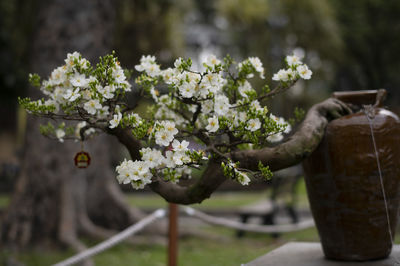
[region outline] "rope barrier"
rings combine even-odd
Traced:
[[[105,241],[100,243],[97,245],[92,247],[65,260],[53,265],[54,266],[66,266],[75,264],[95,255],[115,245],[124,240],[130,236],[141,230],[148,225],[154,222],[154,221],[163,217],[166,215],[166,211],[163,209],[158,209],[135,224],[130,226],[124,230]]]
[[[195,217],[207,223],[222,226],[233,228],[238,230],[262,233],[283,233],[306,229],[314,226],[314,222],[312,218],[295,224],[275,225],[265,225],[247,224],[219,217],[215,217],[189,207],[184,207],[185,213],[189,216]],[[112,237],[88,249],[52,266],[69,266],[78,263],[95,255],[121,242],[127,238],[141,230],[158,219],[165,217],[166,213],[165,209],[158,209],[151,214]]]
[[[190,207],[185,207],[184,210],[187,215],[195,217],[200,219],[207,223],[212,224],[228,227],[244,231],[264,233],[283,233],[301,230],[309,228],[314,226],[314,222],[312,218],[295,224],[273,225],[265,225],[247,224],[227,219],[226,218],[214,217],[207,214],[194,209]]]

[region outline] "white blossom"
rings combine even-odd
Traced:
[[[196,84],[190,83],[185,83],[179,87],[179,91],[182,97],[187,98],[192,98],[195,92],[195,88]]]
[[[87,125],[86,121],[83,121],[81,122],[76,125],[75,132],[75,136],[77,139],[81,139],[81,135],[80,133],[82,128],[83,128]],[[89,128],[84,131],[84,135],[89,136],[91,134],[95,133],[95,129],[93,128]]]
[[[148,171],[149,173],[149,169],[147,165],[144,161],[135,161],[134,163],[133,161],[132,174],[132,180],[135,181],[143,179],[144,176]]]
[[[165,129],[161,129],[155,133],[155,138],[156,144],[163,146],[169,146],[171,141],[172,141],[174,137],[169,131]]]
[[[185,72],[184,74],[186,77],[184,78],[188,81],[187,82],[196,84],[200,82],[201,77],[200,74],[196,73],[189,72]]]
[[[176,73],[174,69],[170,68],[166,69],[161,71],[161,76],[162,76],[165,83],[168,84],[172,84],[175,76],[176,76],[177,73]]]
[[[248,185],[250,182],[251,181],[247,174],[243,172],[239,171],[235,171],[237,175],[237,179],[240,184],[244,185]]]
[[[159,101],[159,91],[157,90],[153,87],[150,88],[150,93],[153,99],[156,103]]]
[[[213,93],[214,94],[218,94],[226,83],[227,81],[220,75],[222,74],[212,73],[206,73],[208,74],[204,75],[203,79],[200,85],[202,86],[201,89],[202,97],[203,97],[207,96],[209,92]]]
[[[147,66],[146,71],[147,74],[152,77],[158,76],[160,73],[160,69],[159,65],[155,64],[150,64],[152,65]]]
[[[93,128],[88,128],[90,129],[85,130],[85,135],[88,136],[96,132],[97,131]]]
[[[247,120],[248,119],[247,114],[248,113],[241,111],[243,112],[239,112],[234,116],[233,125],[234,127],[238,127],[241,121],[242,122],[243,122]]]
[[[96,100],[90,100],[84,104],[84,109],[90,114],[95,115],[97,111],[98,110],[102,108],[102,106],[99,102],[99,101],[95,99]]]
[[[182,140],[182,142],[179,142],[179,141],[175,139],[172,143],[172,147],[174,151],[179,152],[184,152],[188,150],[188,148],[189,142],[185,140]]]
[[[260,129],[261,125],[261,123],[259,119],[257,118],[253,119],[250,119],[247,123],[246,129],[251,131],[253,132],[259,129]]]
[[[308,65],[298,65],[296,69],[298,73],[301,78],[307,80],[311,78],[312,72],[307,66]]]
[[[124,161],[118,166],[116,168],[117,174],[118,172],[117,179],[119,183],[120,184],[127,184],[131,182],[132,178],[133,165],[133,161],[124,159]]]
[[[51,77],[49,83],[50,81],[51,85],[59,85],[65,82],[67,78],[66,73],[66,67],[58,67],[51,73]]]
[[[66,101],[66,99],[64,97],[65,89],[61,87],[57,86],[54,90],[52,96],[51,94],[52,99],[56,101],[56,102],[60,104],[64,104]]]
[[[75,137],[79,139],[81,139],[81,136],[80,132],[82,128],[83,128],[87,125],[86,121],[84,121],[77,123],[77,124],[75,128]]]
[[[241,96],[245,98],[248,98],[248,94],[246,93],[253,92],[254,92],[254,89],[252,88],[250,83],[247,80],[242,83],[244,84],[241,84],[238,88],[238,90]]]
[[[208,125],[206,126],[206,130],[209,132],[216,132],[219,128],[219,122],[217,117],[213,116],[213,117],[208,118]]]
[[[136,113],[132,113],[128,114],[128,120],[132,123],[131,126],[136,127],[138,126],[143,122],[141,117]]]
[[[199,83],[201,84],[196,84],[195,90],[196,92],[196,97],[205,99],[206,98],[209,96],[211,89],[210,85],[208,85],[203,82]]]
[[[248,59],[251,64],[260,75],[260,78],[264,79],[264,68],[263,68],[261,60],[257,57],[249,57]]]
[[[93,95],[92,91],[88,89],[83,89],[85,90],[81,90],[81,92],[83,99],[87,100],[91,100]]]
[[[258,100],[254,100],[250,103],[250,107],[256,111],[257,112],[263,112],[264,110],[263,106],[262,108],[261,105]]]
[[[79,66],[83,69],[85,70],[88,69],[88,68],[90,64],[88,60],[84,58],[81,58],[79,61]]]
[[[149,172],[147,172],[142,175],[142,179],[138,180],[132,180],[131,183],[132,187],[137,190],[139,189],[143,189],[146,185],[151,183],[152,182],[151,180],[152,174]]]
[[[218,59],[217,59],[215,55],[211,54],[207,56],[206,61],[205,63],[209,66],[214,66],[219,64],[222,62]]]
[[[174,122],[170,121],[163,121],[161,124],[167,132],[173,136],[177,134],[178,132],[178,130],[177,130]]]
[[[84,74],[75,74],[70,80],[71,84],[76,87],[87,88],[89,83],[89,82],[88,78],[87,80]]]
[[[106,99],[110,99],[114,98],[115,87],[111,85],[112,86],[108,85],[103,87],[99,85],[97,87],[98,92],[100,92]]]
[[[116,167],[116,170],[118,174],[117,179],[120,184],[128,184],[132,182],[136,183],[140,183],[143,182],[148,183],[149,179],[149,169],[145,162],[141,161],[136,161],[128,160],[124,159],[124,160],[120,165]]]
[[[164,158],[159,150],[155,149],[147,148],[143,148],[139,151],[142,155],[142,160],[145,161],[149,168],[153,168],[158,166],[162,164],[164,162]]]
[[[267,141],[272,142],[272,143],[281,141],[283,139],[283,135],[281,133],[278,133],[271,135],[267,137]]]
[[[122,114],[119,112],[116,114],[114,114],[113,119],[109,121],[110,125],[109,128],[116,128],[119,124],[122,118]]]
[[[160,75],[160,69],[159,65],[156,64],[156,60],[155,56],[151,56],[150,55],[146,56],[142,56],[142,57],[140,60],[140,65],[135,65],[135,69],[140,72],[146,72],[149,76],[154,77]]]
[[[175,68],[179,69],[180,68],[181,68],[183,61],[183,60],[180,56],[179,58],[175,60],[174,64]]]
[[[176,169],[179,174],[182,175],[186,175],[186,176],[189,180],[191,177],[192,169],[189,167],[185,165],[184,165],[180,168],[178,168]]]
[[[295,55],[291,55],[293,56],[288,56],[286,57],[286,61],[289,66],[296,66],[302,64],[301,60],[302,59]]]
[[[290,133],[292,128],[291,129],[291,125],[286,123],[286,127],[284,131],[285,135],[286,134]]]
[[[167,168],[174,168],[176,165],[173,158],[174,152],[173,152],[169,150],[167,151],[166,151],[165,155],[164,162],[163,162]]]
[[[60,129],[56,129],[55,132],[56,136],[60,142],[64,142],[63,136],[64,137],[65,136],[65,132],[64,130],[59,128]]]
[[[229,110],[230,107],[229,100],[225,95],[219,95],[215,97],[215,101],[214,108],[215,112],[218,116],[222,116],[226,115]]]
[[[197,105],[193,104],[194,105],[190,105],[188,104],[187,106],[189,111],[192,113],[195,113],[197,109]]]
[[[208,101],[203,101],[201,104],[201,110],[203,114],[207,114],[211,112],[212,112],[214,105],[213,101],[211,100],[206,100]]]
[[[184,165],[182,164],[186,163],[190,161],[190,157],[184,152],[182,151],[178,151],[180,152],[174,152],[173,156],[173,160],[176,165]]]
[[[273,75],[272,80],[279,81],[281,81],[286,82],[290,80],[290,72],[288,70],[282,69],[280,70],[276,73]]]
[[[122,68],[118,65],[113,69],[112,75],[115,80],[115,82],[119,83],[123,83],[126,79],[126,77]]]
[[[278,117],[272,114],[270,114],[270,118],[274,120],[278,126],[285,127],[283,133],[288,133],[291,131],[291,127],[282,117]],[[268,136],[267,139],[267,141],[272,142],[278,142],[282,140],[284,136],[283,136],[282,132],[279,132]]]
[[[75,52],[71,53],[73,54],[69,53],[67,55],[67,59],[65,59],[66,66],[69,68],[72,68],[73,67],[75,63],[74,62],[75,60],[79,61],[80,53],[79,53],[75,51]]]
[[[80,89],[78,88],[74,89],[76,90],[70,89],[69,88],[65,94],[64,93],[64,98],[67,99],[68,99],[68,101],[72,102],[79,98],[82,95],[78,92],[80,92]]]

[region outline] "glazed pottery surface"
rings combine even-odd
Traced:
[[[365,113],[361,111],[334,120],[328,124],[324,138],[316,150],[303,163],[306,175],[306,185],[311,208],[320,237],[325,256],[330,259],[343,260],[355,260],[359,261],[377,259],[386,257],[390,254],[392,246],[378,168],[369,122]],[[384,109],[376,107],[372,109],[372,125],[382,173],[382,177],[388,206],[391,229],[394,235],[396,225],[400,194],[400,121],[396,115]],[[369,92],[367,96],[357,91],[356,95],[349,93],[344,99],[339,96],[338,98],[348,103],[352,102],[357,105],[374,103],[374,96]]]

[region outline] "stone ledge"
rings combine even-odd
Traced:
[[[290,242],[244,265],[245,266],[293,266],[291,265],[300,266],[365,266],[391,266],[396,265],[396,260],[400,262],[400,245],[395,245],[390,256],[386,259],[366,262],[350,262],[334,261],[325,259],[322,250],[320,243],[304,242]]]

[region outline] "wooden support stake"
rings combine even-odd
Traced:
[[[169,232],[168,253],[168,266],[177,266],[178,246],[178,226],[177,222],[178,218],[178,205],[170,202],[169,207]]]

